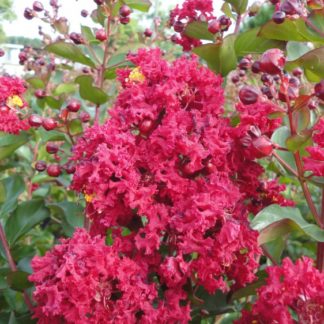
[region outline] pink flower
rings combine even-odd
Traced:
[[[308,258],[304,257],[301,259],[297,260],[295,264],[288,258],[283,259],[282,266],[273,266],[266,269],[268,276],[266,285],[258,289],[258,298],[250,312],[243,311],[242,318],[235,323],[250,323],[254,321],[259,322],[285,324],[294,323],[291,312],[295,313],[298,318],[300,323],[317,323],[319,324],[324,322],[324,274],[319,272],[313,265],[313,261]]]
[[[306,148],[307,152],[309,153],[309,157],[305,157],[304,160],[304,166],[306,170],[312,171],[315,176],[324,176],[324,118],[321,118],[315,126],[314,128],[313,139],[315,145],[311,147]]]
[[[21,119],[22,112],[21,110],[26,106],[26,102],[23,100],[22,96],[26,90],[23,80],[17,78],[7,77],[0,77],[0,131],[7,133],[14,134],[18,134],[22,130],[28,130],[29,128],[27,121]]]

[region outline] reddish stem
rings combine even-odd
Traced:
[[[324,242],[319,242],[317,248],[317,267],[322,273],[324,270]],[[322,194],[321,219],[324,224],[324,187],[322,190]]]
[[[242,20],[242,18],[241,14],[238,14],[235,27],[234,34],[237,34],[238,33],[240,29],[240,25]]]
[[[10,268],[13,272],[17,271],[17,267],[13,259],[5,233],[3,227],[1,223],[0,224],[0,240],[4,249],[8,263]],[[29,297],[26,291],[23,292],[25,302],[31,313],[33,313],[33,306]]]

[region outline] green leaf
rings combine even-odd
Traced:
[[[197,47],[192,51],[195,53],[206,61],[209,67],[216,72],[221,73],[224,77],[231,71],[235,69],[237,64],[237,60],[234,49],[235,35],[229,35],[224,38],[223,43],[219,45],[217,44],[208,44]]]
[[[8,242],[12,246],[19,238],[25,234],[40,222],[50,216],[49,211],[45,206],[43,199],[36,199],[21,203],[15,210],[6,223],[5,228],[5,232],[7,236]]]
[[[9,273],[8,273],[6,277],[7,277],[7,282],[11,289],[22,292],[26,289],[33,286],[33,285],[28,279],[29,273],[22,271],[14,271]]]
[[[208,25],[206,22],[202,22],[197,21],[190,23],[189,23],[185,29],[185,34],[189,37],[196,39],[210,40],[213,41],[214,39],[214,35],[208,31]]]
[[[286,140],[291,136],[291,132],[287,126],[283,126],[279,128],[273,133],[273,134],[271,138],[272,142],[275,143],[284,148],[288,148],[286,146]],[[294,157],[292,153],[290,152],[283,151],[279,150],[276,150],[276,152],[292,169],[296,170],[296,166]]]
[[[108,96],[104,91],[97,87],[93,86],[93,79],[91,76],[87,75],[81,75],[75,79],[75,82],[79,84],[79,89],[80,95],[82,99],[87,100],[95,104],[99,105],[103,104],[108,101],[109,97]]]
[[[289,71],[297,67],[303,67],[306,76],[309,81],[314,82],[320,82],[324,77],[324,46],[313,50],[308,52],[295,60],[287,62],[285,67]]]
[[[230,297],[230,301],[233,301],[238,300],[242,298],[247,297],[252,295],[256,295],[256,290],[266,283],[267,273],[263,270],[264,271],[260,271],[257,273],[258,279],[252,283],[247,285],[246,287],[240,289],[235,291]]]
[[[227,16],[233,19],[234,19],[234,17],[232,13],[231,7],[228,2],[224,2],[221,8],[221,11]]]
[[[123,2],[127,4],[130,7],[137,10],[144,12],[148,12],[152,4],[151,1],[147,0],[124,0]]]
[[[251,226],[253,229],[259,231],[258,243],[261,245],[275,240],[285,235],[294,231],[299,231],[318,242],[324,242],[324,231],[316,225],[311,224],[304,220],[298,208],[284,207],[277,205],[270,205],[258,213],[252,221]]]
[[[44,99],[48,106],[53,109],[60,109],[64,101],[63,99],[57,99],[51,96],[46,96]]]
[[[51,53],[53,53],[57,55],[66,59],[68,59],[74,62],[77,62],[91,67],[95,67],[95,65],[91,60],[90,58],[83,54],[83,53],[80,48],[73,44],[64,42],[63,41],[60,41],[53,43],[45,47],[45,50]]]
[[[300,151],[301,150],[307,146],[308,146],[309,142],[309,141],[311,138],[312,132],[310,131],[304,131],[304,132],[294,135],[291,136],[286,139],[286,147],[287,147],[289,151],[294,152]]]
[[[34,77],[30,78],[26,79],[26,80],[33,88],[38,89],[44,89],[45,87],[45,86],[44,82],[40,79],[36,77]]]
[[[306,44],[308,43],[290,41],[287,44],[286,48],[287,52],[287,60],[290,61],[296,60],[296,59],[300,57],[312,49]]]
[[[248,5],[248,0],[225,0],[225,2],[230,3],[234,11],[238,14],[242,14],[245,13],[246,10]]]
[[[91,28],[87,26],[82,25],[81,28],[81,32],[83,37],[90,43],[92,41],[96,41],[96,38]]]
[[[83,131],[82,123],[80,119],[75,119],[71,121],[69,127],[70,127],[70,131],[72,135],[74,135],[82,133]]]
[[[22,192],[24,192],[25,188],[25,184],[23,178],[20,176],[16,174],[4,179],[0,180],[2,190],[2,194],[3,196],[4,193],[4,197],[2,196],[2,198],[3,202],[0,206],[0,218],[7,216],[14,210],[17,204],[18,198]]]
[[[84,217],[83,207],[77,203],[66,201],[62,202],[53,204],[48,204],[47,207],[54,211],[58,212],[60,215],[63,221],[63,228],[66,235],[71,236],[72,236],[75,230],[75,228],[79,227],[83,227]]]
[[[285,44],[285,43],[281,41],[268,39],[263,37],[259,36],[260,28],[255,28],[239,34],[235,42],[235,51],[237,56],[240,57],[244,56],[248,54],[260,54],[267,50],[271,48],[279,48],[283,49]]]
[[[5,133],[0,132],[0,160],[12,155],[17,149],[28,142],[29,138],[28,134],[24,132],[22,132],[18,135],[13,135]]]
[[[63,94],[70,94],[75,92],[77,88],[77,86],[73,83],[63,83],[58,85],[53,92],[54,97],[55,96],[59,96]]]
[[[56,130],[51,130],[50,132],[40,128],[38,130],[38,134],[41,140],[45,143],[49,141],[57,141],[66,140],[67,138],[66,134],[58,131]]]
[[[307,42],[309,41],[314,42],[319,42],[324,43],[324,39],[319,35],[315,32],[308,28],[305,23],[302,19],[290,20],[292,19],[285,19],[284,23],[280,24],[275,24],[272,20],[266,23],[261,29],[259,35],[266,38],[271,39],[286,41],[290,41]]]

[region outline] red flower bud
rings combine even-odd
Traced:
[[[47,174],[52,177],[58,177],[61,173],[61,167],[57,164],[52,164],[47,167]]]
[[[285,64],[286,59],[285,58],[283,51],[282,51],[278,49],[270,49],[265,52],[262,56],[260,62],[260,69],[261,71],[272,75],[279,74],[280,74]]]
[[[239,93],[239,97],[242,103],[246,105],[248,105],[253,104],[257,102],[259,97],[259,91],[255,88],[251,86],[244,86],[240,89]]]
[[[252,146],[255,150],[255,152],[254,152],[256,157],[259,158],[265,157],[271,155],[273,151],[273,145],[269,138],[265,137],[267,136],[262,136],[257,138],[252,141]]]

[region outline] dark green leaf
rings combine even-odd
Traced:
[[[82,99],[87,100],[95,104],[101,105],[108,101],[109,97],[107,95],[104,91],[97,87],[93,86],[93,79],[91,76],[87,75],[83,75],[76,78],[75,82],[79,84],[79,89],[80,95]]]
[[[320,242],[324,242],[324,230],[320,229],[317,225],[311,224],[305,221],[300,213],[299,209],[290,207],[284,207],[277,205],[270,205],[258,213],[252,221],[251,224],[252,228],[260,232],[259,236],[258,241],[260,245],[270,242],[279,238],[279,237],[294,231],[299,231],[308,236],[314,240]]]
[[[25,234],[36,225],[43,220],[49,217],[49,210],[45,207],[43,199],[36,199],[21,203],[16,209],[10,217],[6,223],[5,228],[5,232],[7,236],[8,242],[12,246],[15,242],[15,241]]]
[[[237,64],[237,60],[234,49],[235,35],[230,35],[225,37],[222,44],[218,45],[214,44],[208,44],[199,46],[192,51],[202,58],[207,62],[209,67],[218,73],[221,73],[224,77],[231,71],[235,69]]]
[[[28,134],[23,132],[22,132],[18,135],[13,135],[0,132],[0,160],[1,160],[11,155],[21,146],[28,142],[29,138]]]
[[[8,216],[11,211],[15,208],[17,204],[18,198],[22,192],[24,192],[25,188],[25,184],[23,178],[17,174],[10,177],[4,179],[0,181],[2,189],[3,190],[4,188],[4,192],[5,196],[1,199],[4,201],[0,206],[0,218],[5,216],[6,217]],[[2,192],[3,195],[3,191]]]
[[[90,58],[83,54],[83,53],[80,48],[73,44],[64,42],[63,41],[59,41],[54,43],[53,43],[45,47],[45,50],[51,53],[53,53],[59,56],[69,60],[93,67],[95,67],[95,65],[91,60]]]
[[[252,283],[247,285],[247,286],[236,291],[231,295],[230,299],[231,301],[238,300],[245,297],[251,296],[256,294],[256,290],[260,287],[265,284],[265,280],[267,276],[266,272],[264,271],[260,271],[257,273],[258,279]]]
[[[235,51],[237,56],[240,57],[244,56],[248,54],[260,54],[267,50],[271,48],[279,48],[284,49],[285,42],[274,40],[269,39],[258,36],[260,28],[255,28],[239,34],[235,42]]]
[[[11,289],[22,292],[33,285],[28,279],[29,273],[22,271],[15,271],[7,274],[7,282]]]
[[[195,22],[189,23],[186,28],[185,30],[185,34],[190,37],[195,39],[212,40],[210,41],[214,40],[214,35],[208,31],[208,25],[206,22],[202,22],[196,21]]]

